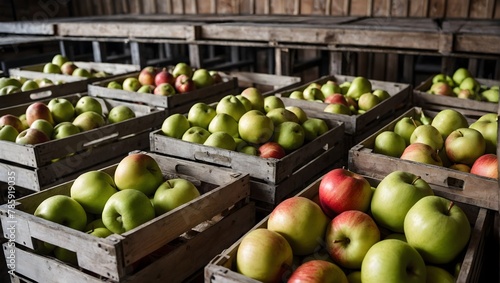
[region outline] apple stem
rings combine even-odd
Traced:
[[[420,178],[421,180],[421,176],[415,176],[417,177],[413,180],[412,185],[414,185]]]
[[[454,202],[452,201],[451,200],[448,208],[448,213],[449,213],[454,205]]]
[[[169,180],[168,180],[165,181],[171,189],[172,186]]]
[[[417,127],[417,125],[415,119],[412,117],[410,117],[411,120],[414,126]]]

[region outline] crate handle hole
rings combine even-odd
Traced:
[[[452,177],[448,177],[446,180],[446,182],[449,188],[454,189],[463,190],[465,182],[464,180]]]
[[[84,148],[94,146],[110,141],[114,140],[119,137],[119,133],[117,132],[110,135],[100,138],[93,140],[83,144],[83,146]]]
[[[52,91],[50,90],[46,90],[48,91],[34,92],[30,94],[30,99],[34,100],[38,100],[44,98],[46,98],[52,96]]]

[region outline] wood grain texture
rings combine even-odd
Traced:
[[[391,15],[391,0],[373,0],[372,12],[372,16],[377,17],[387,17]]]
[[[429,12],[428,16],[432,18],[440,18],[444,16],[445,14],[446,4],[446,0],[429,0]]]

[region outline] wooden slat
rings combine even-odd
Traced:
[[[369,4],[368,6],[369,0],[351,0],[350,9],[350,16],[366,16],[370,14],[372,12],[368,9],[371,8]]]
[[[373,0],[372,13],[373,16],[376,17],[386,17],[390,16],[391,12],[391,0]]]
[[[391,12],[391,16],[396,17],[404,17],[408,16],[409,7],[410,3],[408,2],[411,0],[392,0],[391,3],[392,3]]]
[[[427,3],[431,0],[412,0],[410,3],[410,13],[409,13],[411,17],[427,17],[429,14],[429,3]]]
[[[345,16],[350,15],[350,1],[348,0],[337,0],[339,1],[332,0],[331,7],[331,15],[338,16]]]
[[[473,2],[470,8],[470,18],[472,18],[489,19],[493,17],[494,6],[495,4],[495,0],[473,0]]]
[[[446,13],[446,17],[449,18],[468,18],[469,14],[469,8],[471,0],[447,0]]]
[[[493,18],[496,19],[500,19],[500,0],[496,0],[495,3],[494,15]]]
[[[142,8],[143,13],[148,14],[157,13],[156,0],[143,0],[143,10]]]
[[[446,0],[430,0],[429,15],[427,16],[434,18],[439,18],[444,17],[445,13]]]

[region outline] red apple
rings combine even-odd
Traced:
[[[35,102],[31,104],[30,104],[26,110],[26,120],[29,126],[36,120],[41,119],[47,120],[50,124],[54,125],[55,124],[50,110],[48,106],[42,102]]]
[[[221,83],[223,81],[222,77],[219,73],[219,72],[213,70],[209,71],[209,72],[213,79],[214,83],[214,84]]]
[[[193,80],[189,77],[186,75],[182,74],[175,78],[175,89],[176,89],[178,93],[186,93],[192,91],[196,89],[196,87]]]
[[[470,173],[490,178],[498,179],[498,162],[497,155],[495,154],[485,154],[476,159],[476,160],[473,164],[470,170]]]
[[[311,260],[313,261],[308,261],[302,264],[294,271],[290,277],[287,282],[289,283],[310,282],[315,282],[319,283],[323,282],[342,283],[349,283],[346,275],[342,269],[334,263],[322,260]]]
[[[173,75],[165,68],[164,68],[159,72],[157,73],[154,79],[154,85],[158,86],[159,85],[163,83],[168,83],[172,85],[176,84],[175,83],[175,79]]]
[[[1,117],[0,118],[0,126],[7,125],[9,125],[15,128],[18,132],[19,133],[23,131],[25,129],[22,122],[18,117],[11,114],[6,114]]]
[[[370,205],[372,194],[371,184],[361,175],[342,168],[338,168],[332,170],[323,176],[319,186],[319,200],[322,208],[326,215],[332,218],[344,211],[351,210],[367,211]]]
[[[155,77],[157,73],[157,71],[154,67],[150,66],[149,66],[142,69],[138,77],[138,79],[142,86],[143,85],[153,85],[155,82]]]
[[[338,93],[335,93],[331,95],[326,97],[324,101],[326,103],[333,104],[338,103],[343,104],[348,107],[349,107],[349,105],[346,99],[343,95]]]
[[[400,158],[400,159],[429,164],[440,166],[444,166],[442,160],[438,154],[438,152],[428,145],[423,143],[413,143],[406,147]]]
[[[263,158],[274,158],[279,159],[283,158],[286,154],[285,151],[278,143],[274,142],[267,142],[260,146],[258,152],[259,152],[259,156]]]
[[[19,134],[16,138],[16,143],[21,144],[37,144],[49,141],[49,137],[43,132],[37,129],[33,128],[29,128],[19,133]]]

